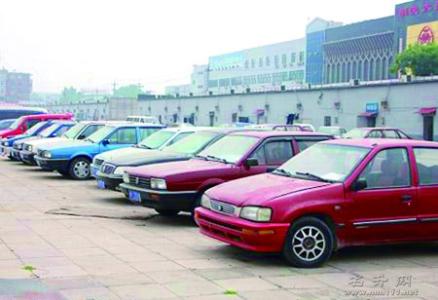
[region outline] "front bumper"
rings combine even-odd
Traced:
[[[20,150],[12,148],[11,147],[9,157],[14,160],[18,160],[21,161]]]
[[[1,146],[1,155],[5,157],[9,157],[11,152],[12,147],[5,146]]]
[[[97,171],[97,173],[95,177],[98,181],[100,180],[104,182],[105,186],[105,188],[113,190],[120,190],[119,185],[123,183],[123,177],[114,175],[105,174],[99,171]]]
[[[98,172],[99,172],[101,165],[90,164],[90,171],[91,177],[96,178]]]
[[[64,172],[68,172],[69,160],[67,159],[50,159],[44,158],[37,156],[34,157],[34,158],[38,166],[45,170],[57,171]]]
[[[31,165],[36,165],[36,162],[34,158],[35,157],[35,153],[27,151],[28,150],[24,150],[20,151],[20,159],[25,163]]]
[[[141,205],[151,208],[155,209],[170,210],[175,210],[191,212],[192,211],[197,198],[197,191],[180,191],[176,192],[164,191],[153,190],[140,188],[126,183],[123,183],[119,186],[122,193],[124,193],[127,198],[129,198],[129,191],[134,191],[139,193],[141,198]]]
[[[290,224],[274,223],[260,223],[248,221],[240,218],[225,215],[217,213],[201,207],[195,209],[195,219],[200,229],[201,233],[212,238],[249,251],[268,253],[277,253],[282,251],[284,245],[284,241],[288,231]]]

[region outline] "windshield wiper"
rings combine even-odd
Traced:
[[[212,160],[224,163],[225,164],[230,164],[230,162],[229,162],[225,159],[210,155],[209,156],[208,154],[206,158]]]
[[[282,169],[277,169],[272,173],[279,175],[289,177],[294,177],[292,173],[286,170]]]
[[[193,157],[197,158],[207,161],[208,160],[207,157],[205,157],[200,155],[196,155]]]
[[[314,174],[306,172],[296,172],[295,174],[299,176],[302,176],[306,177],[319,181],[330,183],[335,183],[333,182],[335,181],[326,179]]]
[[[137,144],[139,145],[136,145],[136,147],[144,149],[152,149],[152,148],[146,145],[141,144]]]
[[[84,139],[85,142],[89,142],[94,143],[94,141],[88,138]]]

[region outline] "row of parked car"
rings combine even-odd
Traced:
[[[159,124],[124,122],[85,122],[75,123],[66,115],[47,115],[46,118],[19,136],[1,140],[1,150],[4,156],[76,179],[84,180],[94,176],[98,188],[121,192],[130,202],[154,209],[164,217],[172,217],[182,212],[188,212],[199,227],[201,234],[247,250],[259,252],[281,252],[289,263],[298,267],[316,267],[327,261],[334,251],[345,246],[433,240],[438,240],[438,143],[413,140],[397,129],[385,128],[357,129],[367,134],[358,138],[340,139],[331,134],[317,132],[294,125],[259,125],[250,127],[229,127],[219,128],[186,126],[165,128]],[[377,139],[374,132],[383,134]]]

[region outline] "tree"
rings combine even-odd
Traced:
[[[79,92],[73,87],[64,87],[61,97],[61,101],[64,102],[76,102],[80,100],[82,96],[83,95]]]
[[[120,87],[115,90],[113,94],[115,97],[126,98],[137,98],[139,94],[145,93],[144,92],[142,89],[141,85],[130,84],[132,85],[122,86]]]
[[[438,75],[438,43],[431,43],[424,45],[420,44],[410,45],[406,50],[401,53],[397,55],[395,62],[391,67],[391,72],[396,73],[400,71],[401,74],[406,75],[427,76]]]

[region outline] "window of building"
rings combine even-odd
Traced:
[[[295,64],[296,62],[296,53],[294,52],[292,53],[291,54],[291,64]]]
[[[263,66],[263,58],[259,58],[259,68],[262,68]]]
[[[251,59],[251,68],[255,68],[255,60],[253,59]]]
[[[282,57],[282,64],[283,68],[286,68],[287,66],[287,58],[286,54],[283,54]]]
[[[375,79],[377,80],[381,80],[382,78],[382,74],[381,61],[379,57],[376,61],[376,74]]]
[[[348,62],[347,67],[347,76],[346,74],[347,78],[346,76],[347,81],[350,81],[352,79],[351,72],[351,62]]]
[[[266,56],[265,61],[266,68],[267,67],[271,66],[270,65],[270,60],[269,56]]]
[[[352,77],[353,79],[357,79],[358,78],[357,71],[357,62],[355,61],[353,62]]]
[[[387,63],[386,65],[387,61],[385,56],[382,60],[382,79],[386,79],[388,78],[388,74],[387,71],[388,73]]]
[[[324,126],[332,126],[331,121],[331,116],[325,116],[324,119]]]
[[[365,60],[364,63],[364,72],[363,79],[364,81],[368,81],[369,79],[369,64],[367,60]]]
[[[375,72],[374,59],[372,59],[370,60],[369,73],[369,80],[371,81],[375,80]]]
[[[244,64],[246,70],[247,69],[249,68],[249,62],[247,59]]]
[[[279,56],[277,55],[276,54],[274,58],[275,68],[279,68]]]
[[[300,65],[304,64],[304,51],[301,51],[299,54],[299,63]]]

